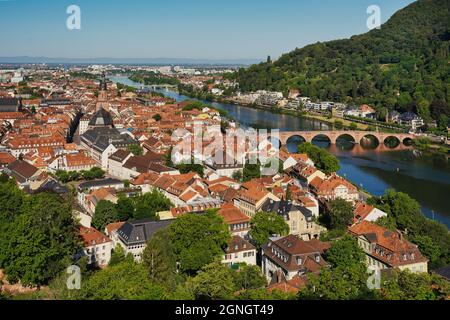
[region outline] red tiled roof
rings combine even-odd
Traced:
[[[249,222],[250,218],[242,212],[231,203],[226,203],[221,206],[221,207],[217,214],[221,215],[224,219],[225,223],[230,224],[234,224],[238,223]]]
[[[79,233],[83,241],[85,247],[89,247],[95,245],[103,244],[104,243],[111,242],[111,239],[99,231],[94,228],[87,228],[83,226],[80,226],[80,228]]]
[[[376,258],[393,267],[415,263],[428,261],[420,252],[417,246],[406,240],[400,232],[394,232],[368,221],[363,221],[350,227],[349,232],[356,236],[363,236],[371,243],[375,245],[374,249],[370,253]]]
[[[107,235],[111,235],[112,233],[113,232],[119,229],[125,222],[115,222],[107,225],[105,229],[106,229]]]

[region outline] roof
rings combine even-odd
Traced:
[[[366,203],[362,202],[358,202],[355,207],[354,212],[353,210],[354,214],[355,221],[362,220],[364,220],[374,209],[374,207]]]
[[[330,242],[322,242],[316,239],[305,241],[293,235],[288,235],[288,236],[276,238],[271,238],[263,247],[263,255],[265,256],[284,269],[288,271],[298,271],[303,273],[312,272],[318,272],[323,267],[328,265],[322,255],[330,246]]]
[[[99,231],[94,228],[89,228],[82,226],[80,226],[79,233],[83,241],[84,247],[88,247],[105,243],[110,242],[111,242],[111,239]]]
[[[417,246],[406,240],[399,231],[396,232],[389,230],[374,223],[365,220],[350,227],[349,231],[352,235],[365,237],[369,243],[374,244],[370,254],[385,263],[393,267],[415,263],[428,261],[420,252]]]
[[[294,211],[298,211],[302,213],[308,222],[312,222],[313,218],[312,211],[304,207],[293,204],[291,201],[274,201],[271,199],[267,199],[264,203],[261,208],[264,212],[273,212],[279,215],[284,216],[288,216],[290,212]]]
[[[131,153],[128,151],[121,149],[119,149],[109,157],[111,159],[120,162],[124,161]]]
[[[241,211],[231,203],[224,203],[218,211],[218,214],[222,216],[226,224],[234,224],[248,222],[250,221],[250,218]]]
[[[111,233],[117,230],[125,224],[125,222],[116,222],[108,224],[105,228],[107,235],[111,235]]]
[[[175,219],[168,220],[154,221],[150,219],[141,219],[143,220],[131,221],[127,222],[118,229],[118,235],[121,240],[127,245],[132,245],[141,244],[146,242],[159,230],[168,227]]]
[[[264,186],[251,180],[243,184],[241,190],[239,190],[239,198],[242,200],[255,204],[268,195],[269,193],[264,187]]]
[[[233,236],[227,243],[227,247],[225,250],[226,254],[233,253],[244,251],[254,250],[256,249],[251,243],[239,236]]]
[[[0,166],[8,165],[16,160],[17,159],[8,152],[0,152]]]
[[[412,112],[405,112],[401,114],[399,118],[404,121],[410,121],[419,119],[421,118],[414,113]]]
[[[134,144],[138,144],[138,142],[129,135],[125,133],[122,134],[120,131],[115,128],[105,127],[99,127],[88,130],[81,135],[81,140],[90,147],[98,151],[103,152],[110,144],[114,145],[118,149]]]
[[[53,192],[59,194],[66,194],[70,191],[69,190],[67,187],[52,179],[50,179],[40,186],[34,193],[47,192]]]
[[[323,180],[318,177],[315,178],[311,181],[310,185],[316,190],[319,195],[329,194],[330,193],[334,193],[336,188],[340,186],[342,186],[346,187],[349,191],[350,192],[357,192],[357,188],[352,184],[345,179],[342,178],[336,175],[332,175],[332,176],[325,180]]]
[[[111,126],[113,125],[113,121],[110,113],[101,107],[93,116],[89,122],[89,126]]]
[[[450,281],[450,266],[446,266],[444,267],[443,267],[434,271],[434,273],[435,273]]]
[[[12,174],[18,181],[22,183],[24,182],[33,176],[38,170],[39,169],[23,160],[15,160],[15,161],[9,164],[8,167]]]
[[[95,187],[99,187],[113,185],[119,185],[123,184],[123,181],[119,180],[120,179],[107,178],[106,179],[96,180],[84,182],[79,184],[78,187],[79,190],[88,189]]]
[[[20,99],[14,98],[0,98],[0,106],[18,106],[19,100]]]
[[[296,293],[301,290],[301,289],[307,285],[308,280],[306,275],[296,275],[289,280],[286,280],[284,277],[277,282],[275,282],[271,284],[266,289],[270,292],[277,290],[287,293]]]

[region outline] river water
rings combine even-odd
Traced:
[[[315,141],[314,143],[327,149],[338,157],[341,167],[338,173],[375,195],[382,195],[386,189],[391,188],[407,193],[419,202],[425,215],[450,227],[450,163],[445,157],[421,154],[414,150],[398,150],[382,151],[375,149],[365,148],[358,144],[353,144],[343,141],[335,145],[330,145],[324,141]],[[236,105],[203,101],[210,104],[215,108],[225,110],[238,122],[245,126],[257,128],[278,129],[282,131],[330,130],[329,126],[323,122],[287,115],[274,113],[268,110],[262,110]],[[143,85],[134,82],[125,77],[110,77],[111,81],[118,82],[139,88]],[[171,91],[158,91],[180,102],[190,98]],[[290,151],[294,152],[299,141],[292,139],[287,146]]]

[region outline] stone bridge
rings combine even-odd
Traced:
[[[313,139],[320,136],[324,136],[329,139],[331,144],[335,144],[339,137],[349,137],[353,139],[354,143],[359,144],[363,138],[367,138],[372,137],[378,141],[379,145],[383,145],[387,138],[394,138],[398,140],[398,145],[405,145],[405,141],[411,140],[415,138],[415,134],[403,133],[388,133],[373,131],[340,131],[285,131],[279,132],[279,138],[282,146],[287,144],[288,140],[293,137],[301,137],[307,142],[311,143]]]

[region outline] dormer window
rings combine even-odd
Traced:
[[[320,262],[320,255],[316,255],[315,260],[316,262]]]
[[[296,258],[297,262],[297,265],[301,265],[302,263],[302,259],[299,257]]]

